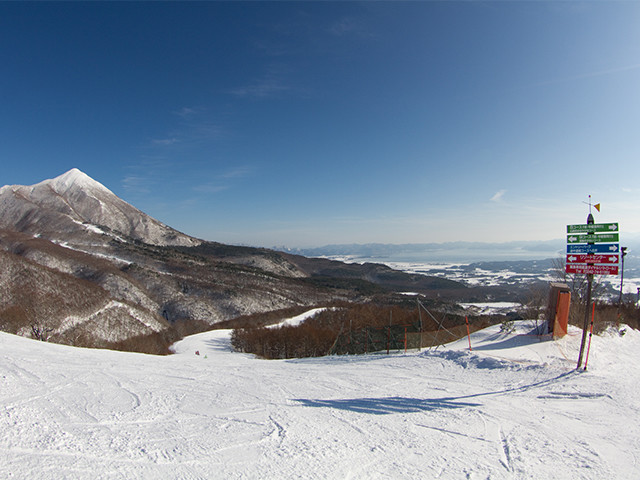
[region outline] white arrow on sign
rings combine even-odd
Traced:
[[[609,227],[610,230],[613,231],[618,229],[618,228],[617,224],[611,224]]]
[[[579,239],[577,237],[573,236],[569,237],[568,238],[569,242],[575,242]]]
[[[573,256],[569,256],[568,258],[569,262],[575,262],[577,259],[577,257]]]
[[[618,245],[616,244],[613,245],[609,247],[610,250],[616,252],[614,251],[618,251]]]
[[[618,257],[616,256],[611,256],[613,257],[609,257],[609,261],[612,263],[616,263],[618,261]]]

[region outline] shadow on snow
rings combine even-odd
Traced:
[[[482,404],[455,401],[450,399],[424,399],[401,397],[385,397],[381,398],[334,399],[325,400],[303,399],[293,399],[308,407],[325,407],[356,412],[381,415],[386,414],[419,412],[424,411],[431,411],[441,409],[453,409],[479,406]]]
[[[475,407],[481,406],[481,403],[474,403],[461,400],[487,396],[511,394],[522,392],[532,389],[552,385],[579,374],[574,371],[569,371],[552,378],[529,384],[496,391],[483,392],[456,397],[448,397],[428,399],[401,397],[366,398],[344,399],[292,399],[308,407],[323,407],[377,415],[401,413],[411,413],[425,411],[433,411],[443,409],[453,409]]]

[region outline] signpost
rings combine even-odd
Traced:
[[[567,254],[578,254],[601,253],[615,253],[619,252],[620,248],[618,243],[609,243],[605,244],[567,244]]]
[[[618,265],[603,265],[581,264],[568,264],[566,268],[566,273],[576,274],[599,275],[618,275]]]
[[[572,234],[567,237],[567,243],[571,244],[576,243],[596,243],[615,242],[619,242],[619,236],[617,233],[613,234],[602,234],[590,233],[588,234]]]
[[[607,232],[619,232],[619,223],[605,223],[603,224],[585,224],[567,225],[567,234],[578,233],[584,233]]]
[[[587,263],[610,264],[617,264],[619,261],[619,256],[616,254],[595,255],[595,254],[590,255],[578,254],[580,255],[572,254],[568,254],[566,257],[566,263]]]
[[[577,370],[581,367],[583,354],[589,322],[589,308],[591,304],[592,285],[593,275],[617,275],[619,259],[619,227],[619,223],[595,223],[593,216],[590,211],[586,224],[567,225],[567,251],[565,272],[571,274],[587,274],[587,306],[586,304],[582,339],[578,361]],[[591,204],[589,200],[589,207],[591,210]],[[599,204],[595,206],[599,210]]]

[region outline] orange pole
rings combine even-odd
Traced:
[[[468,337],[469,347],[470,352],[472,349],[471,345],[470,336],[469,325],[468,318],[469,317],[465,316],[466,325]]]

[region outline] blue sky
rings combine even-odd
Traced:
[[[421,243],[465,240],[480,241],[543,240],[563,237],[566,224],[585,222],[588,194],[603,205],[596,222],[620,221],[622,235],[640,232],[640,2],[214,2],[0,3],[0,159],[0,184],[33,184],[77,167],[138,208],[185,233],[220,242],[267,246],[316,246],[334,243]]]

